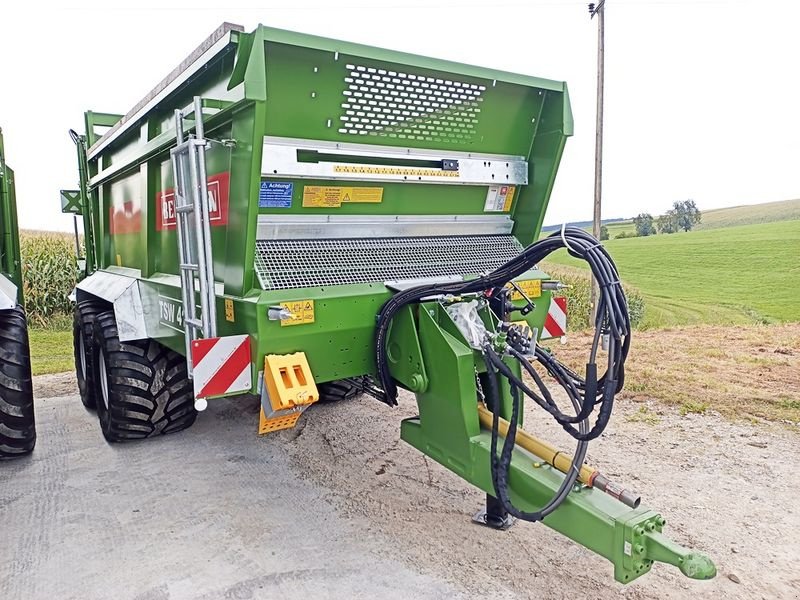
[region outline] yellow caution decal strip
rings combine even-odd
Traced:
[[[299,300],[301,301],[281,302],[280,306],[288,310],[292,316],[288,319],[284,319],[280,320],[281,327],[314,323],[315,319],[314,300]]]
[[[401,175],[417,177],[439,177],[456,178],[460,177],[459,171],[447,171],[438,169],[416,168],[390,167],[348,165],[336,165],[333,172],[338,173],[376,175]]]
[[[383,198],[383,187],[350,187],[328,186],[305,186],[303,192],[303,201],[302,206],[306,208],[338,208],[344,203],[381,203]]]

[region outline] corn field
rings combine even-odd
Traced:
[[[24,231],[20,235],[20,242],[24,285],[23,289],[26,309],[30,324],[37,327],[51,327],[55,323],[64,323],[64,315],[71,313],[72,309],[68,296],[73,289],[77,280],[77,267],[74,237],[68,234]]]

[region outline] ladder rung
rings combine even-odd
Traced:
[[[172,152],[176,154],[186,154],[187,150],[190,146],[190,140],[187,140],[179,144],[174,148],[173,148]]]
[[[213,293],[200,295],[199,305],[195,303],[196,293],[195,284],[200,283],[200,289],[207,292],[207,288],[214,289],[211,248],[206,245],[211,239],[208,218],[203,219],[205,208],[203,201],[203,187],[208,183],[197,179],[205,170],[205,150],[209,144],[204,138],[186,137],[183,128],[185,115],[176,110],[176,139],[182,141],[170,151],[174,167],[176,230],[179,254],[179,270],[183,296],[182,303],[188,355],[193,341],[201,337],[216,335],[216,299]],[[196,130],[202,131],[201,123],[202,115],[199,98],[195,98]],[[206,268],[201,268],[200,264],[205,259]]]

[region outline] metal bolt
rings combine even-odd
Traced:
[[[410,385],[411,391],[418,392],[416,391],[421,391],[424,385],[424,381],[420,373],[415,373],[411,376]]]

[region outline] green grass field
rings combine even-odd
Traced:
[[[703,323],[716,324],[765,323],[785,321],[800,321],[800,220],[794,220],[694,231],[683,233],[607,241],[606,246],[616,262],[623,279],[640,290],[646,303],[644,327],[657,327]],[[564,250],[552,255],[548,260],[555,263],[584,267],[586,263],[570,258]]]
[[[609,238],[614,239],[623,232],[629,235],[635,233],[635,228],[631,219],[626,221],[617,222],[606,225],[608,229],[609,233]],[[591,232],[591,229],[587,230]]]
[[[696,226],[697,231],[752,224],[765,223],[793,220],[800,220],[800,199],[772,202],[755,205],[748,205],[703,211],[701,223]]]
[[[38,375],[70,371],[74,368],[72,330],[56,330],[31,328],[29,334],[32,369],[32,375]]]

